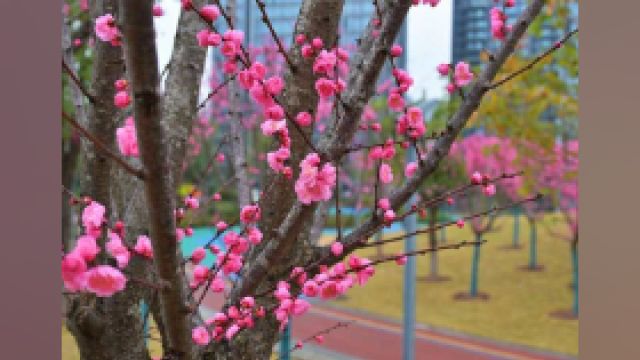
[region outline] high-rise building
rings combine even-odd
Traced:
[[[494,52],[501,43],[492,38],[490,28],[490,11],[497,3],[493,0],[453,0],[452,62],[465,61],[473,65],[481,64],[480,55],[484,49]],[[567,32],[577,26],[578,12],[578,7],[576,3],[570,5],[570,14],[566,29],[559,28],[546,24],[538,37],[528,36],[525,40],[521,53],[524,57],[534,56],[549,48]],[[521,0],[515,0],[515,6],[505,9],[505,13],[512,22],[523,12],[527,5],[527,1]]]
[[[340,44],[355,44],[357,38],[361,36],[373,13],[374,9],[371,0],[350,0],[345,2],[342,19],[340,24],[341,30]],[[275,31],[285,44],[291,44],[296,20],[302,1],[298,0],[264,0],[267,13]],[[248,41],[258,44],[273,41],[269,31],[262,21],[262,15],[254,0],[236,0],[237,12],[236,10],[237,26],[244,30]]]
[[[363,32],[375,12],[372,0],[347,0],[344,5],[340,25],[340,45],[346,47],[355,46],[357,39],[363,36]],[[266,11],[277,35],[285,45],[290,45],[293,40],[295,24],[302,2],[298,0],[264,0]],[[236,23],[238,28],[244,30],[246,39],[249,43],[258,45],[272,42],[273,40],[269,30],[262,21],[262,15],[254,0],[236,0]],[[400,44],[406,47],[406,21],[398,40]],[[405,51],[398,64],[400,66],[405,67]],[[222,5],[226,6],[226,1],[222,1]],[[384,71],[388,74],[388,69]]]

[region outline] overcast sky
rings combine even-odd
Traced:
[[[414,84],[408,95],[414,98],[420,98],[424,92],[429,99],[442,97],[446,92],[444,88],[447,84],[437,73],[436,66],[441,63],[450,61],[451,53],[451,0],[443,0],[437,7],[433,8],[427,5],[415,6],[410,9],[408,19],[408,70],[414,78]],[[161,70],[167,62],[173,46],[173,40],[178,17],[180,12],[180,0],[162,0],[161,3],[165,13],[164,17],[155,18],[155,24],[157,32],[158,54]]]

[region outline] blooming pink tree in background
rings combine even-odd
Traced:
[[[505,25],[499,32],[501,45],[483,70],[475,74],[465,62],[447,67],[453,84],[462,101],[441,134],[429,134],[422,109],[407,104],[406,94],[413,84],[413,77],[394,62],[403,49],[393,43],[410,7],[428,3],[435,7],[439,1],[374,1],[375,9],[357,47],[350,51],[338,43],[338,26],[344,4],[342,0],[303,0],[289,46],[277,36],[269,18],[269,8],[260,0],[255,0],[274,42],[280,65],[269,66],[245,41],[243,32],[234,28],[233,6],[224,7],[217,1],[183,0],[170,62],[166,69],[158,69],[153,17],[164,13],[149,0],[96,0],[89,3],[96,39],[92,47],[92,77],[88,88],[74,70],[73,56],[63,58],[64,70],[77,96],[74,116],[63,111],[62,117],[81,135],[84,170],[80,176],[80,195],[66,188],[71,203],[79,208],[82,233],[73,247],[62,255],[62,276],[65,284],[66,324],[76,339],[83,359],[148,359],[139,311],[141,299],[149,305],[160,334],[164,359],[266,359],[290,318],[305,313],[311,305],[305,298],[333,299],[374,276],[376,264],[393,261],[402,266],[407,257],[439,250],[426,248],[373,261],[354,255],[354,250],[380,245],[368,239],[382,228],[423,209],[476,188],[491,196],[506,176],[474,176],[467,184],[407,208],[403,206],[436,169],[487,92],[521,73],[499,74],[501,68],[542,8],[545,1],[533,0],[519,19],[500,18]],[[228,131],[231,150],[207,152],[204,156],[217,163],[231,161],[239,208],[231,219],[216,213],[216,233],[209,243],[185,257],[178,249],[183,237],[192,234],[191,218],[211,203],[225,199],[219,190],[206,194],[199,185],[181,197],[176,195],[200,146],[224,141],[214,133]],[[342,188],[347,159],[353,153],[366,153],[374,162],[373,191],[367,218],[347,233],[341,224]],[[385,63],[392,68],[392,79],[382,91],[393,111],[394,136],[378,143],[364,140],[363,133],[379,131],[383,124],[367,116],[368,126],[363,126],[363,113],[376,90],[376,81]],[[269,148],[264,157],[254,154],[264,167],[259,200],[246,196],[251,172],[241,143],[244,125],[261,129],[254,142],[268,142]],[[335,202],[337,235],[331,246],[320,246],[309,239],[320,203]],[[207,51],[214,52],[223,75],[206,80],[214,83],[203,112],[198,100]],[[204,298],[212,292],[224,296],[224,306],[211,318],[202,318],[198,310]],[[393,168],[391,160],[402,158],[407,151],[419,153],[418,161],[405,165],[404,175]],[[208,252],[217,257],[212,267],[201,264]],[[470,220],[496,211],[489,209],[466,217]],[[204,121],[211,116],[229,126]],[[251,100],[240,106],[239,95]],[[480,245],[476,242],[462,242],[459,246]],[[219,91],[229,92],[221,99],[216,97]],[[402,241],[404,236],[383,241]],[[205,179],[212,167],[205,166]],[[526,203],[536,196],[518,200]]]

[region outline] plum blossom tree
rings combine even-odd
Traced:
[[[66,192],[81,214],[82,234],[62,259],[62,275],[65,285],[66,323],[76,339],[83,359],[148,359],[139,308],[142,300],[148,305],[160,333],[164,359],[266,359],[290,318],[305,313],[311,304],[299,295],[329,300],[367,282],[380,262],[396,261],[401,266],[409,256],[479,244],[476,240],[425,248],[372,261],[352,254],[357,249],[405,239],[410,234],[373,243],[368,239],[382,227],[474,188],[488,188],[505,178],[485,176],[404,209],[404,205],[435,170],[486,94],[520,73],[499,75],[499,71],[545,3],[541,0],[533,0],[518,19],[502,19],[509,24],[492,61],[476,74],[463,62],[452,67],[452,81],[463,100],[440,134],[428,134],[422,110],[402,100],[414,82],[410,74],[396,65],[396,57],[403,50],[393,43],[409,10],[421,1],[374,1],[375,12],[353,52],[339,45],[338,27],[344,0],[302,0],[291,44],[287,46],[272,27],[266,2],[255,0],[283,64],[279,72],[267,73],[265,64],[249,51],[242,32],[234,27],[233,7],[225,9],[219,1],[182,0],[171,60],[165,70],[158,67],[153,17],[164,13],[153,1],[95,0],[88,9],[96,39],[91,49],[92,75],[89,87],[65,59],[63,69],[81,98],[73,116],[64,111],[61,117],[84,137],[81,148],[84,170],[80,177],[81,193]],[[263,138],[271,141],[259,199],[247,199],[246,194],[236,196],[241,205],[235,218],[218,218],[212,240],[186,257],[179,250],[179,242],[192,232],[189,217],[210,202],[223,197],[217,192],[205,198],[198,187],[182,197],[176,196],[188,164],[190,139],[200,118],[198,101],[207,50],[219,55],[224,78],[207,98],[209,102],[225,86],[231,100],[241,93],[252,101]],[[340,214],[344,165],[349,154],[365,152],[376,161],[369,217],[348,232],[343,231]],[[353,143],[358,133],[383,127],[375,121],[364,131],[359,120],[375,91],[376,81],[384,64],[391,66],[393,79],[384,94],[394,106],[394,138],[383,143]],[[331,246],[319,246],[309,239],[319,203],[336,201],[338,234]],[[212,292],[224,295],[224,306],[212,317],[203,319],[198,310],[204,298]],[[420,154],[404,175],[393,171],[391,160],[409,151]],[[238,148],[233,146],[234,181],[242,181],[244,165]],[[216,256],[213,265],[206,266],[201,262],[208,252]],[[468,220],[494,213],[495,208],[467,216]],[[226,156],[216,150],[211,157],[222,164]],[[380,184],[394,184],[387,194],[379,193]],[[236,123],[247,119],[235,113],[226,120]],[[233,142],[239,128],[228,127]],[[325,123],[315,123],[320,112]],[[417,229],[416,234],[433,230]]]

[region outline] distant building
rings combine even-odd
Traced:
[[[375,12],[372,0],[346,0],[344,6],[340,26],[340,46],[356,46],[356,40],[362,36],[364,30]],[[236,0],[236,20],[237,28],[242,29],[248,42],[256,45],[273,42],[269,30],[262,21],[262,15],[254,0]],[[286,46],[292,43],[295,24],[302,2],[298,0],[264,0],[267,12],[276,33]],[[406,47],[406,21],[398,40],[400,44]],[[398,65],[405,68],[405,51]],[[221,3],[226,6],[226,0]]]
[[[473,65],[481,64],[480,55],[484,49],[494,52],[501,43],[491,38],[489,10],[497,4],[492,0],[453,0],[452,49],[452,62],[465,61]],[[577,27],[578,7],[575,2],[571,8],[571,15],[566,29],[555,28],[547,25],[543,28],[539,37],[528,37],[520,55],[527,57],[536,55],[550,47],[568,31]],[[523,0],[516,0],[514,7],[505,9],[505,13],[512,22],[526,9],[527,2]]]

